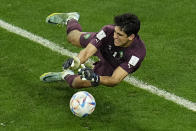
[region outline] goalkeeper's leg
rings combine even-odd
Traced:
[[[72,75],[75,73],[73,71],[69,70],[65,70],[62,72],[51,72],[45,73],[40,76],[40,80],[44,82],[52,82],[65,80],[63,79],[68,75]]]
[[[69,13],[53,13],[48,16],[47,15],[46,22],[47,23],[52,24],[63,25],[67,25],[67,22],[72,19],[74,19],[78,21],[80,16],[78,12],[71,12]]]
[[[65,80],[70,86],[70,87],[78,89],[83,88],[92,87],[91,82],[88,80],[82,80],[79,75],[68,75],[64,78]]]
[[[86,88],[91,86],[91,82],[87,80],[81,80],[81,79],[79,75],[74,75],[74,73],[70,70],[66,70],[62,72],[51,72],[45,73],[40,76],[40,79],[41,81],[49,83],[50,82],[65,81],[68,83],[70,87],[78,89],[81,88]]]

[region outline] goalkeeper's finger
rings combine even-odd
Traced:
[[[86,78],[82,78],[82,80],[88,80]]]
[[[71,64],[71,68],[74,68],[75,66],[75,61],[73,59],[73,62]]]
[[[76,69],[80,66],[80,62],[79,58],[74,56],[73,59],[74,59],[71,65],[72,68]]]
[[[81,64],[82,69],[83,68],[85,68],[87,67],[83,64]]]

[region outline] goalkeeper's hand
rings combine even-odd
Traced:
[[[98,86],[100,82],[100,76],[95,73],[94,72],[93,70],[87,67],[79,69],[78,74],[79,76],[80,74],[80,78],[83,80],[90,80],[93,87],[94,86]]]
[[[63,67],[63,69],[67,69],[70,68],[74,70],[78,69],[80,66],[80,62],[79,58],[74,56],[73,58],[69,58],[68,60],[64,62]]]

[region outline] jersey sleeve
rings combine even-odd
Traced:
[[[134,72],[140,67],[141,63],[143,60],[137,56],[133,55],[132,55],[129,60],[125,61],[125,62],[120,64],[120,68],[121,66],[128,74],[129,72],[129,74]]]
[[[99,48],[102,44],[104,39],[105,39],[112,33],[113,27],[114,26],[108,25],[107,25],[103,27],[95,36],[90,42],[92,44],[97,48]]]

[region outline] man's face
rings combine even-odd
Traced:
[[[127,36],[127,35],[124,31],[123,32],[119,26],[115,26],[114,37],[113,35],[114,40],[114,44],[115,46],[128,47],[132,41],[133,40],[131,36]]]

